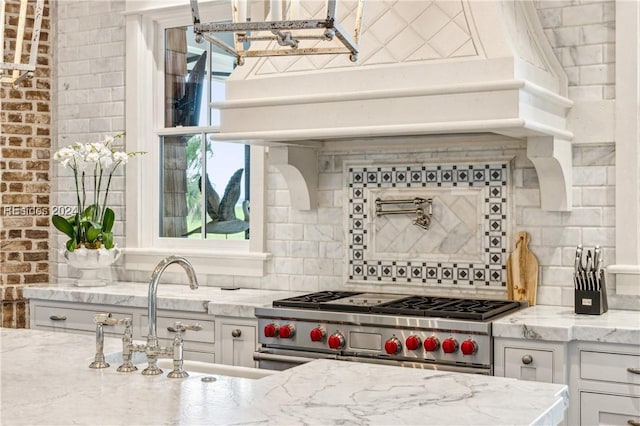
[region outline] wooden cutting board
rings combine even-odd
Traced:
[[[528,301],[530,306],[534,306],[536,301],[538,274],[538,262],[534,254],[529,251],[528,245],[530,241],[530,235],[526,232],[522,231],[517,234],[515,249],[509,256],[507,263],[507,280],[508,296],[509,300],[521,301],[524,300]]]

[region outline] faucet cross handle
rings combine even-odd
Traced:
[[[189,325],[176,321],[173,326],[167,327],[168,331],[176,333],[174,337],[172,348],[173,356],[173,370],[167,374],[167,378],[183,378],[188,377],[188,373],[183,369],[184,352],[184,343],[182,333],[187,330],[198,331],[202,329],[202,326],[198,324]]]
[[[108,368],[111,365],[106,361],[104,353],[104,326],[111,326],[119,323],[120,321],[112,316],[112,314],[108,312],[99,312],[94,314],[94,322],[96,325],[96,351],[94,361],[89,366],[89,368],[96,369]]]

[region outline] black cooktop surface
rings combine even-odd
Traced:
[[[354,292],[346,291],[323,291],[300,296],[274,301],[272,306],[317,310],[390,315],[434,317],[483,321],[513,310],[521,308],[520,302],[501,300],[475,299],[428,296],[415,296],[395,294]]]
[[[273,301],[273,307],[291,307],[309,309],[321,309],[321,305],[326,303],[332,301],[355,295],[361,294],[361,292],[343,291],[322,291],[320,292],[312,293],[300,296],[297,296],[285,299]]]

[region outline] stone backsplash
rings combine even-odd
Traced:
[[[350,282],[374,282],[380,284],[401,283],[423,287],[480,286],[503,287],[507,284],[505,274],[507,251],[508,207],[511,178],[508,163],[476,164],[463,163],[451,164],[430,163],[415,165],[399,163],[349,167],[346,173],[347,195],[345,226],[347,230],[347,275]],[[427,230],[413,224],[416,214],[378,215],[375,201],[411,200],[417,197],[432,200],[432,216]],[[411,203],[389,206],[382,211],[417,208]]]

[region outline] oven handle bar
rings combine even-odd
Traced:
[[[301,364],[309,362],[315,359],[332,359],[344,361],[359,362],[394,366],[398,366],[420,368],[439,371],[471,373],[488,375],[492,375],[491,368],[472,367],[468,367],[460,365],[429,363],[418,362],[399,360],[388,360],[370,357],[330,354],[314,353],[308,357],[287,355],[280,353],[272,353],[255,351],[253,355],[254,361],[261,361],[280,362],[292,364]]]

